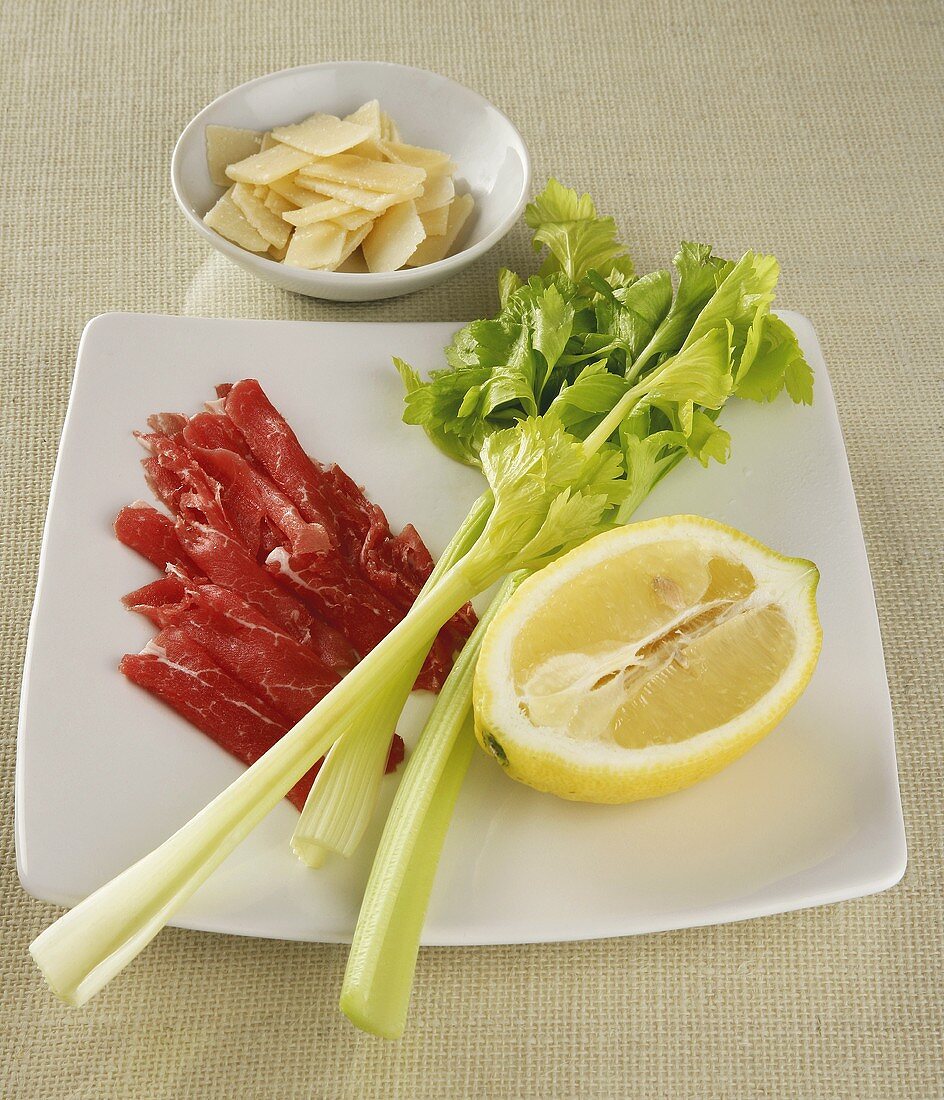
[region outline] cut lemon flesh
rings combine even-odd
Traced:
[[[591,540],[525,582],[496,617],[484,639],[475,679],[476,734],[483,747],[497,757],[513,778],[564,797],[588,801],[620,802],[670,793],[716,771],[748,749],[781,719],[810,680],[822,641],[814,598],[819,573],[808,560],[783,557],[737,530],[699,517],[678,516],[624,527]]]

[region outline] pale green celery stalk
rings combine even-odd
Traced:
[[[382,835],[365,892],[347,966],[340,1001],[341,1009],[357,1027],[388,1038],[398,1038],[403,1034],[420,938],[438,861],[457,796],[470,761],[474,743],[469,723],[473,677],[481,642],[487,627],[525,574],[521,572],[507,578],[462,651],[443,688],[404,773]]]
[[[678,356],[669,359],[640,380],[625,393],[583,443],[584,453],[588,459],[598,451],[631,413],[640,400],[650,392],[661,376],[666,374]]]
[[[418,600],[406,618],[303,719],[213,801],[160,846],[71,910],[33,941],[29,949],[53,991],[70,1004],[83,1005],[146,946],[192,894],[333,743],[352,711],[375,699],[402,671],[404,653],[414,654],[475,592],[460,564],[454,567],[428,596]]]
[[[482,637],[488,625],[526,574],[522,572],[508,578],[470,639],[450,675],[409,762],[388,817],[363,898],[342,989],[340,1008],[358,1028],[392,1040],[403,1036],[420,939],[440,853],[475,743],[470,730],[462,732],[472,709],[472,683]],[[637,505],[685,455],[683,450],[671,457],[639,496]],[[601,426],[603,441],[615,430],[616,417]]]
[[[599,449],[619,427],[624,420],[647,391],[651,385],[649,377],[626,392],[596,428],[584,441],[583,446],[584,452],[588,458],[595,454]]]
[[[369,708],[366,714],[358,713],[330,750],[316,777],[291,840],[293,852],[304,863],[313,868],[321,867],[331,851],[346,857],[353,853],[369,823],[383,776],[392,733],[432,642],[432,637],[411,661],[405,661],[402,674],[384,693],[378,704]],[[489,490],[479,498],[437,562],[421,594],[426,594],[469,549],[481,533],[492,507],[492,495]]]
[[[657,328],[650,341],[642,351],[626,372],[625,377],[627,382],[633,382],[648,364],[654,353],[652,349],[656,346],[656,338],[662,333]]]
[[[415,679],[415,674],[406,683],[384,693],[381,703],[364,715],[355,717],[329,751],[319,770],[291,839],[292,850],[301,862],[312,868],[320,868],[332,852],[347,857],[354,851],[370,821],[385,768],[392,733]]]
[[[423,843],[406,865],[397,889],[390,896],[391,904],[384,916],[384,932],[376,940],[380,954],[380,966],[372,958],[366,965],[362,954],[350,956],[340,999],[340,1007],[355,1026],[382,1038],[399,1039],[403,1035],[411,994],[420,938],[443,844],[449,828],[455,805],[475,748],[471,717],[468,712],[440,774],[439,781],[421,824]],[[363,935],[370,940],[369,928]]]

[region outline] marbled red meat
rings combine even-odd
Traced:
[[[252,458],[251,453],[242,435],[230,419],[223,414],[203,411],[188,420],[182,431],[185,442],[192,447],[219,448],[230,450],[248,459]]]
[[[179,629],[170,628],[161,632],[141,653],[124,655],[118,669],[132,681],[156,696],[245,765],[251,765],[285,734],[292,724],[269,707],[240,682],[223,671],[206,651]],[[321,761],[288,793],[287,797],[298,809],[302,808]]]
[[[172,519],[142,501],[138,501],[121,509],[115,520],[114,529],[118,540],[145,558],[162,571],[169,564],[187,571],[193,568],[193,564],[180,542]]]
[[[188,423],[188,417],[180,413],[164,412],[150,415],[147,419],[147,423],[152,432],[173,436],[178,434],[184,430]]]
[[[258,382],[248,378],[235,384],[225,397],[224,407],[228,417],[236,424],[256,459],[303,514],[322,517],[329,512],[334,520],[333,534],[342,562],[322,554],[312,563],[289,566],[284,552],[277,549],[269,556],[286,579],[300,579],[295,592],[308,591],[318,612],[338,626],[339,619],[320,606],[326,599],[349,610],[353,603],[359,606],[342,629],[362,656],[371,647],[409,610],[433,569],[432,556],[411,524],[394,538],[383,510],[369,501],[354,481],[336,465],[324,467],[307,456],[290,426],[269,401]],[[475,627],[475,614],[468,605],[444,628],[424,670],[423,683],[435,690],[448,672],[454,654]],[[336,577],[343,572],[347,599],[338,601],[339,585]],[[322,578],[331,590],[321,595],[318,590]],[[343,570],[344,561],[352,564],[356,570]],[[401,614],[391,616],[390,605],[394,605]],[[358,573],[367,584],[355,585]]]
[[[140,502],[121,511],[114,525],[119,539],[165,571],[165,575],[125,597],[126,606],[148,617],[162,632],[143,653],[124,657],[120,668],[131,679],[158,696],[245,763],[252,763],[324,695],[405,616],[433,568],[432,557],[411,524],[394,537],[384,513],[338,465],[324,466],[310,458],[254,379],[217,386],[217,398],[192,418],[179,413],[159,413],[147,419],[151,432],[136,435],[149,454],[143,462],[147,483],[173,519]],[[476,618],[468,607],[442,629],[426,660],[416,686],[438,691]],[[301,808],[316,771],[311,771],[288,797]],[[387,767],[395,767],[404,754],[401,740],[394,738]]]
[[[145,585],[129,593],[121,599],[126,608],[146,617],[160,629],[171,623],[166,609],[187,602],[187,585],[184,579],[179,573],[171,571],[164,576]]]
[[[221,667],[248,687],[279,713],[293,723],[299,720],[339,682],[340,676],[319,661],[312,650],[289,636],[235,593],[211,584],[190,585],[171,574],[166,579],[138,591],[132,609],[146,615],[161,628],[177,627],[208,652]]]
[[[130,680],[160,699],[246,766],[251,765],[291,728],[292,722],[284,718],[242,683],[224,671],[208,652],[182,630],[172,627],[162,631],[141,653],[124,655],[118,669]],[[286,796],[298,810],[302,809],[320,765],[320,760],[292,789]],[[393,737],[386,770],[392,771],[403,758],[403,744],[398,735]]]
[[[311,610],[341,631],[361,657],[370,652],[403,618],[405,613],[364,581],[354,568],[337,554],[293,556],[283,547],[270,554],[269,563],[278,575]],[[418,689],[439,691],[451,667],[456,644],[452,637],[441,632],[433,644],[415,684]]]
[[[234,384],[225,396],[224,407],[226,414],[243,435],[253,455],[283,493],[291,499],[305,520],[321,525],[333,538],[337,538],[337,528],[330,502],[323,491],[321,469],[304,451],[290,426],[271,404],[256,379],[248,379]]]
[[[146,479],[158,499],[180,518],[186,521],[211,526],[232,538],[239,534],[224,510],[220,485],[204,471],[195,457],[181,440],[159,433],[137,433],[136,438],[151,456],[143,461]]]
[[[237,540],[207,525],[187,524],[178,522],[178,536],[187,553],[204,575],[213,583],[238,593],[250,604],[295,639],[311,647],[320,661],[342,675],[352,667],[358,656],[341,632],[335,629],[326,621],[312,614],[308,607],[277,580],[270,571],[257,563]]]
[[[262,519],[267,519],[272,527],[284,537],[277,542],[287,542],[294,553],[311,553],[329,550],[332,546],[331,537],[321,524],[306,522],[291,500],[264,474],[240,455],[227,449],[194,447],[190,451],[201,466],[220,486],[225,509],[228,513],[234,504],[254,515],[257,528]]]

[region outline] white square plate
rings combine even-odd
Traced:
[[[833,398],[814,331],[802,316],[787,314],[817,375],[814,408],[733,402],[723,417],[734,439],[731,461],[706,471],[690,461],[667,478],[647,502],[643,516],[693,511],[733,524],[787,554],[811,558],[820,566],[819,604],[825,639],[819,666],[805,694],[776,732],[721,774],[679,795],[621,807],[572,804],[510,782],[485,755],[477,752],[445,846],[424,936],[427,944],[482,944],[565,940],[631,934],[741,919],[869,894],[900,880],[906,857],[889,699],[870,575]],[[339,462],[387,512],[394,526],[413,521],[437,554],[480,490],[479,474],[445,459],[416,428],[402,424],[400,383],[389,362],[396,353],[423,371],[437,366],[455,325],[275,322],[110,314],[91,321],[84,334],[51,495],[25,667],[17,756],[16,833],[19,874],[26,891],[44,900],[72,905],[164,839],[237,775],[240,766],[218,747],[115,671],[122,652],[138,650],[152,633],[148,624],[123,610],[119,597],[155,576],[152,567],[115,541],[110,524],[121,505],[147,495],[132,434],[154,410],[195,411],[219,382],[255,375],[315,456]],[[299,864],[287,847],[297,812],[282,803],[183,908],[176,923],[192,929],[330,942],[349,940],[383,814],[355,858],[313,872]],[[410,744],[430,703],[415,696],[399,728]],[[396,779],[385,779],[384,806],[389,805]]]

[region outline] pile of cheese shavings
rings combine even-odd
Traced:
[[[206,225],[238,246],[287,265],[311,270],[387,272],[434,263],[449,255],[473,209],[471,195],[455,193],[455,165],[446,153],[403,143],[393,121],[374,99],[344,118],[317,113],[294,125],[279,126],[268,133],[213,125],[206,128],[207,163],[212,181],[227,190],[203,219]]]

